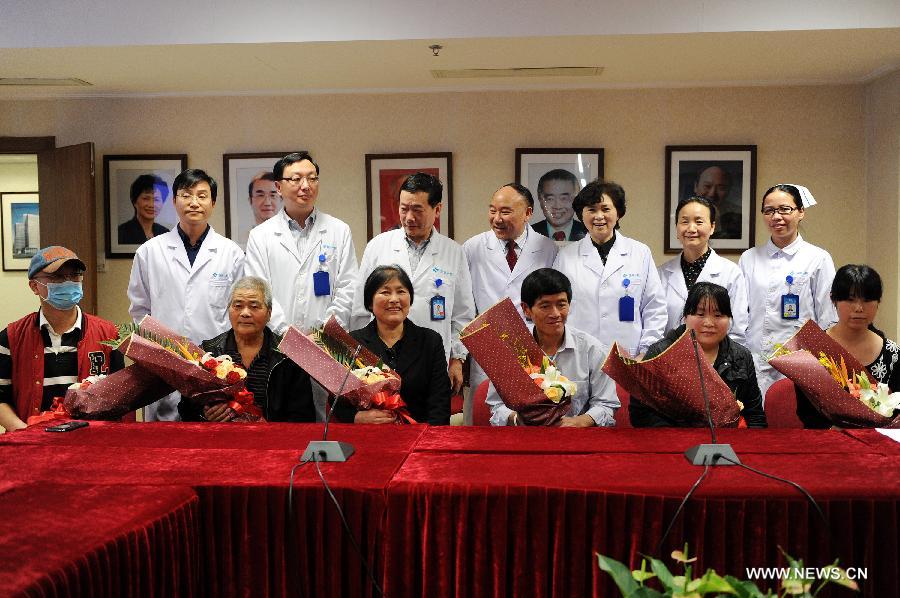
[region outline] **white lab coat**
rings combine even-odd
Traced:
[[[210,227],[192,266],[188,259],[184,244],[176,229],[148,240],[138,248],[133,263],[127,292],[130,303],[129,313],[136,323],[148,315],[180,333],[196,344],[219,335],[230,328],[228,313],[229,292],[233,283],[243,276],[245,254],[236,243],[220,235]],[[179,399],[177,394],[165,398],[148,408],[148,419],[178,420],[177,405]]]
[[[333,315],[346,327],[349,323],[353,302],[354,287],[357,271],[357,261],[349,225],[336,218],[318,210],[304,255],[300,255],[288,224],[286,213],[282,210],[275,216],[251,230],[247,245],[246,274],[263,278],[271,284],[273,297],[273,311],[269,326],[280,335],[290,324],[305,332],[320,326]],[[321,269],[328,270],[331,294],[326,296],[314,295],[313,273]],[[324,254],[327,260],[320,265],[319,256]]]
[[[366,279],[378,265],[398,265],[406,271],[413,284],[414,297],[408,317],[414,324],[434,330],[442,336],[446,357],[465,358],[468,352],[459,341],[459,332],[476,316],[469,268],[462,246],[433,229],[432,235],[415,272],[411,272],[408,247],[404,229],[394,229],[380,234],[371,240],[366,247],[360,266],[354,302],[352,329],[362,328],[373,318],[363,305],[363,288]],[[445,298],[445,320],[431,321],[431,298],[438,294]],[[438,278],[443,282],[439,288],[434,284]]]
[[[746,347],[746,334],[748,319],[748,293],[746,281],[739,267],[733,262],[717,254],[714,249],[710,254],[696,282],[708,282],[720,285],[728,291],[733,316],[729,332],[731,339]],[[659,267],[659,274],[665,295],[668,319],[665,331],[667,332],[680,326],[683,321],[683,312],[688,293],[681,265],[681,254]]]
[[[481,313],[502,299],[509,297],[522,317],[526,319],[521,307],[521,283],[527,275],[539,268],[551,267],[558,251],[557,243],[547,237],[529,230],[514,269],[510,271],[506,258],[506,242],[498,239],[493,231],[486,231],[467,240],[463,246],[470,268],[476,313]],[[473,361],[470,367],[469,380],[470,388],[474,390],[486,377],[480,366]]]
[[[617,231],[615,242],[604,265],[589,236],[560,250],[553,267],[564,273],[572,283],[573,293],[568,322],[574,327],[586,332],[608,347],[614,342],[633,355],[644,353],[650,345],[662,338],[667,319],[665,300],[657,269],[648,246],[625,236]],[[623,281],[629,279],[627,294],[634,298],[634,321],[619,321],[619,301],[626,291]]]
[[[775,344],[786,342],[806,321],[812,319],[824,330],[837,322],[837,315],[830,298],[831,287],[835,273],[835,268],[830,254],[825,250],[805,242],[799,234],[796,240],[781,250],[769,240],[765,245],[749,249],[742,254],[739,263],[748,285],[749,299],[748,347],[752,353],[757,370],[759,385],[763,400],[769,387],[776,381],[784,377],[767,363],[765,357],[773,352]],[[781,297],[788,292],[786,278],[789,274],[794,278],[790,291],[799,297],[799,319],[782,319]]]

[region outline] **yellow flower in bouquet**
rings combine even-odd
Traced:
[[[224,380],[230,384],[234,384],[246,378],[247,374],[244,368],[234,363],[230,355],[222,355],[216,358],[209,353],[205,353],[200,360],[200,365],[220,379]]]
[[[576,392],[577,388],[576,384],[561,374],[557,368],[550,363],[549,359],[545,356],[540,367],[532,366],[526,368],[530,376],[537,386],[543,390],[545,396],[554,403],[559,403],[564,397],[572,397]]]

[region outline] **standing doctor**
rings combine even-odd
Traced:
[[[806,187],[788,184],[779,184],[767,190],[763,196],[762,215],[772,237],[765,245],[747,249],[738,262],[748,284],[750,308],[747,345],[753,355],[763,401],[770,386],[783,376],[768,364],[765,357],[773,352],[775,344],[785,342],[808,320],[813,319],[824,331],[837,321],[837,315],[830,294],[835,272],[833,261],[828,252],[803,240],[798,228],[805,215],[805,209],[817,203]]]
[[[681,242],[683,250],[680,256],[672,259],[660,266],[659,273],[665,294],[668,318],[665,332],[678,328],[683,322],[684,307],[689,292],[697,282],[710,282],[723,287],[727,290],[733,315],[728,335],[733,340],[744,346],[748,319],[748,302],[746,281],[739,267],[733,262],[718,255],[709,245],[709,239],[715,233],[717,212],[715,205],[708,199],[697,195],[680,201],[676,207],[675,216],[676,237]]]
[[[614,341],[634,356],[643,354],[649,346],[661,338],[667,321],[665,299],[658,272],[648,246],[616,232],[626,211],[625,193],[621,185],[596,179],[584,187],[576,196],[573,207],[588,230],[588,236],[561,249],[553,266],[572,281],[573,289],[569,320],[572,325],[598,339],[609,349]]]
[[[333,315],[344,327],[348,326],[352,308],[357,262],[350,229],[346,223],[319,210],[315,205],[319,191],[319,166],[307,152],[296,152],[287,155],[276,163],[273,169],[276,186],[283,199],[283,210],[250,231],[247,246],[246,275],[261,277],[271,285],[273,297],[273,312],[269,327],[282,335],[290,324],[304,333],[320,326]]]
[[[426,173],[418,172],[407,177],[399,191],[399,215],[402,228],[381,233],[370,241],[365,250],[360,267],[351,329],[363,328],[370,320],[372,315],[363,307],[363,286],[367,277],[377,266],[397,264],[408,274],[413,284],[415,300],[411,306],[408,317],[416,325],[432,329],[442,336],[452,391],[455,395],[461,390],[463,382],[462,364],[468,353],[459,340],[459,332],[476,316],[469,267],[462,246],[436,231],[434,224],[442,209],[442,185],[438,178]]]
[[[243,275],[244,253],[236,243],[216,233],[208,223],[215,207],[217,188],[216,181],[201,169],[188,169],[177,176],[173,183],[174,206],[180,222],[175,229],[146,241],[138,248],[133,262],[128,290],[130,316],[137,324],[147,314],[199,345],[203,340],[217,336],[230,328],[227,312],[230,286]],[[145,420],[178,421],[177,405],[180,399],[176,392],[145,408]]]
[[[534,210],[534,199],[528,188],[516,183],[508,183],[497,190],[492,197],[488,211],[490,229],[467,240],[463,246],[470,268],[476,313],[482,313],[503,298],[509,297],[524,319],[520,297],[522,280],[534,270],[551,266],[557,254],[557,244],[546,236],[539,234],[527,224]],[[477,386],[487,378],[478,363],[472,362],[470,370],[470,395],[464,405],[464,419],[468,424],[469,402]]]

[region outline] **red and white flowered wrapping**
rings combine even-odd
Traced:
[[[632,362],[633,358],[614,343],[603,365],[602,370],[632,395],[667,418],[686,425],[705,425],[707,421],[706,413],[693,342],[687,331],[661,354],[644,361]],[[701,352],[699,361],[710,406],[712,420],[715,427],[737,427],[740,419],[739,405],[730,389]]]
[[[539,366],[545,356],[509,298],[505,298],[482,313],[461,331],[460,339],[490,379],[504,404],[513,411],[517,412],[524,422],[530,425],[555,426],[569,412],[571,400],[568,396],[556,403],[547,398],[543,391],[535,384],[525,369],[530,364]]]
[[[230,384],[204,368],[141,336],[133,334],[120,346],[126,356],[145,369],[150,371],[180,393],[182,398],[202,406],[219,402],[227,402],[238,415],[238,420],[259,421],[261,413],[252,403],[252,399],[248,401],[244,380]],[[141,329],[184,346],[186,350],[199,360],[204,352],[200,348],[147,315],[139,325]]]
[[[399,395],[401,380],[394,372],[385,380],[366,385],[353,374],[348,374],[348,368],[337,361],[312,339],[304,335],[293,327],[289,327],[279,346],[279,350],[300,366],[332,395],[337,396],[338,392],[357,409],[375,408],[393,411],[398,415],[398,421],[415,422],[408,414]],[[352,354],[361,346],[357,357],[365,366],[376,366],[381,360],[373,353],[364,347],[339,325],[336,319],[332,316],[323,327],[323,332],[332,339],[342,345]]]
[[[62,404],[69,417],[76,419],[95,420],[116,420],[131,412],[148,405],[171,393],[173,388],[151,372],[135,364],[109,375],[85,388],[67,390]]]
[[[859,361],[841,345],[829,336],[813,321],[809,319],[783,346],[793,352],[769,359],[769,364],[799,386],[814,407],[833,424],[844,427],[865,427],[900,428],[900,415],[892,419],[882,416],[865,405],[837,383],[828,371],[818,360],[819,353],[823,352],[837,362],[843,357],[848,372],[864,373],[873,385],[877,382]]]

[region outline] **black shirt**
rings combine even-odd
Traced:
[[[610,239],[605,242],[601,244],[598,244],[593,241],[593,238],[591,241],[593,245],[597,250],[599,254],[604,265],[605,265],[609,254],[614,244],[616,239],[616,235],[614,231]]]
[[[680,262],[687,289],[689,292],[696,282],[706,263],[711,253],[711,248],[708,248],[706,252],[699,258],[693,262],[687,262],[682,252]]]
[[[189,238],[181,228],[180,224],[175,227],[184,244],[189,261],[192,266],[198,254],[202,244],[210,230],[210,226],[208,225],[196,243],[192,245]]]

